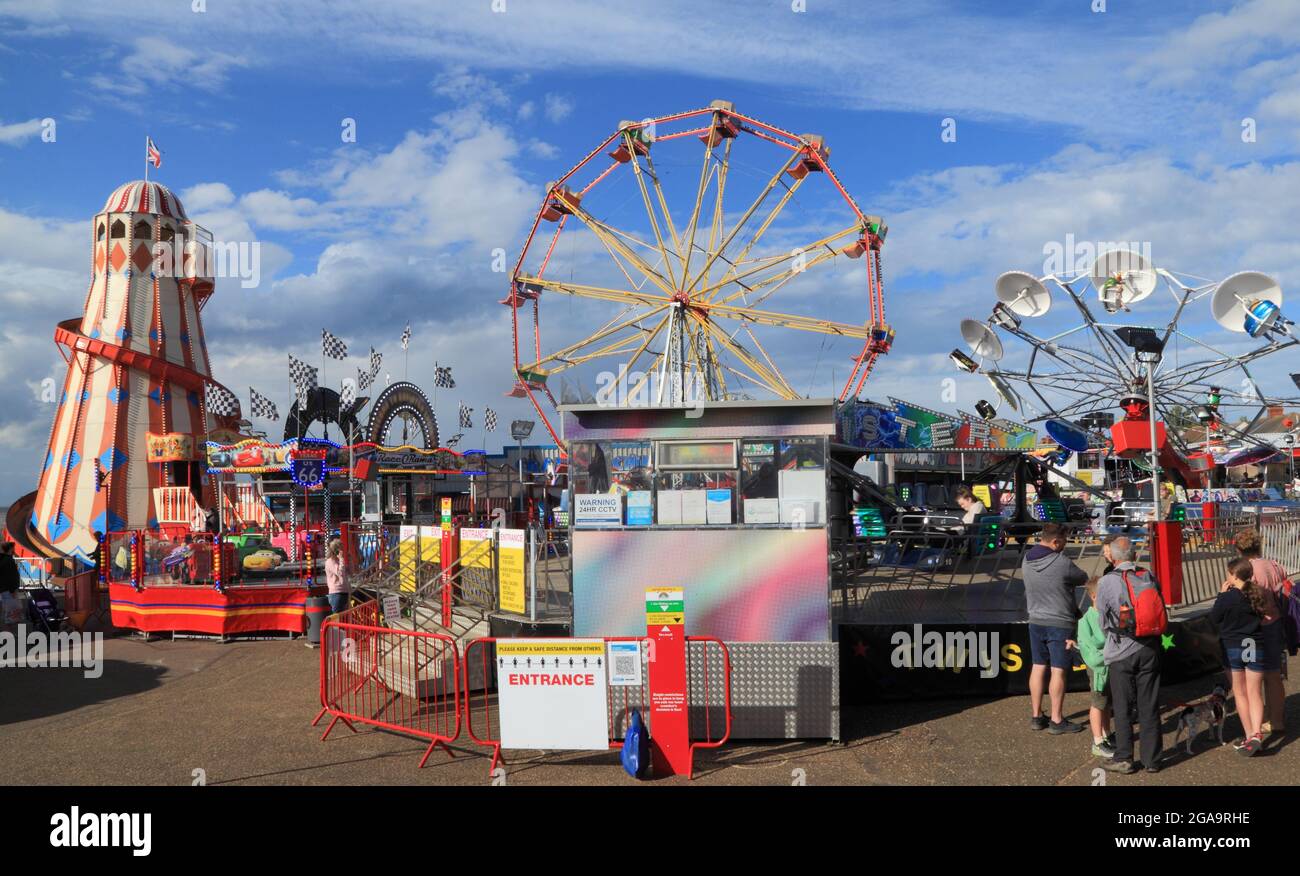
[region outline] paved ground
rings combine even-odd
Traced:
[[[103,677],[87,680],[79,669],[0,669],[0,784],[192,784],[199,769],[208,784],[486,784],[488,762],[479,749],[457,744],[455,760],[437,751],[424,770],[416,770],[423,743],[372,729],[353,734],[340,725],[325,743],[309,722],[317,711],[318,652],[289,641],[221,643],[190,640],[149,642],[120,637],[106,641]],[[1025,698],[951,700],[878,705],[844,715],[844,744],[802,743],[738,744],[699,756],[697,785],[878,784],[1092,784],[1095,762],[1083,734],[1061,738],[1028,730]],[[1246,760],[1202,737],[1193,757],[1179,751],[1159,775],[1107,776],[1108,784],[1300,784],[1300,750],[1295,731],[1254,759]],[[515,751],[506,770],[509,784],[611,785],[629,783],[614,753],[565,755]],[[1212,679],[1166,691],[1168,701],[1187,701],[1210,690]],[[1287,716],[1291,728],[1300,728],[1300,694],[1292,681]],[[1077,720],[1085,718],[1086,694],[1072,694],[1066,705]],[[1172,749],[1173,722],[1167,722],[1166,745]],[[1231,731],[1241,732],[1235,718],[1228,718]]]

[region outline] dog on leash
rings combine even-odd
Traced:
[[[1220,744],[1224,744],[1224,735],[1227,693],[1221,685],[1216,685],[1213,691],[1206,699],[1195,705],[1185,705],[1178,717],[1174,745],[1178,746],[1180,738],[1186,733],[1185,747],[1188,754],[1192,755],[1194,741],[1202,728],[1214,730]]]

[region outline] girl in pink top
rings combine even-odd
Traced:
[[[1292,584],[1284,568],[1276,561],[1262,557],[1262,538],[1257,530],[1249,529],[1237,534],[1234,544],[1241,556],[1251,561],[1254,582],[1266,595],[1266,606],[1262,629],[1265,648],[1275,649],[1280,658],[1280,670],[1265,672],[1264,689],[1267,720],[1264,731],[1280,734],[1285,732],[1285,692],[1283,680],[1287,675],[1286,651],[1284,646],[1282,625],[1278,622],[1280,615],[1276,593],[1292,593]]]
[[[329,601],[332,613],[339,613],[347,607],[349,601],[350,591],[345,565],[341,554],[342,546],[340,540],[334,539],[328,544],[325,565],[325,570]]]

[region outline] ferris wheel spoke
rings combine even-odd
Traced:
[[[741,362],[767,387],[776,395],[786,398],[793,398],[797,396],[779,371],[770,370],[751,353],[708,320],[692,316],[719,344]]]
[[[699,273],[692,277],[688,271],[686,275],[690,278],[690,284],[685,291],[693,292],[718,258],[729,247],[736,236],[779,183],[784,175],[799,157],[800,153],[792,152],[791,156],[771,178],[725,238],[716,251],[710,254],[704,266]],[[775,213],[789,200],[784,196]],[[771,223],[769,221],[764,223],[763,231]],[[792,187],[787,187],[788,196]],[[775,215],[769,216],[769,220],[774,219]]]
[[[637,159],[635,144],[629,131],[623,131],[625,146],[630,155],[630,160],[650,225],[654,234],[669,282],[676,288],[677,282],[668,250],[665,245],[659,222],[645,180],[645,176]]]
[[[575,201],[565,200],[567,207],[599,238],[621,254],[628,262],[635,266],[653,283],[669,295],[675,291],[674,285],[656,271],[625,243],[611,227],[592,216]]]
[[[735,138],[730,138],[726,140],[721,161],[718,166],[715,176],[715,191],[713,215],[710,225],[707,255],[715,251],[722,235],[725,221],[724,202],[725,189],[730,165],[730,154]]]
[[[871,336],[871,329],[867,326],[848,324],[802,316],[784,314],[744,307],[718,304],[700,304],[691,306],[705,314],[708,318],[719,317],[744,322],[781,327],[824,334],[866,339]]]
[[[609,326],[584,339],[545,356],[526,368],[529,371],[553,372],[562,369],[556,368],[548,369],[548,363],[556,362],[567,363],[562,367],[570,367],[574,364],[622,350],[616,349],[635,342],[639,335],[649,331],[639,325],[642,321],[651,317],[665,309],[669,305],[665,303],[644,312],[639,312],[634,316],[615,325]],[[636,328],[637,334],[618,339],[600,349],[586,353],[580,353],[585,349],[611,336],[631,328]]]
[[[681,258],[681,241],[670,211],[663,191],[659,174],[649,153],[644,156],[647,171],[649,175],[667,228],[673,243],[674,250],[677,254],[679,262]],[[631,161],[636,162],[638,158],[634,151]]]
[[[541,278],[528,278],[529,284],[535,284],[547,289],[575,296],[624,304],[658,306],[673,303],[670,298],[652,293],[592,286]]]
[[[708,293],[755,272],[751,271],[744,275],[734,276],[739,265],[743,264],[750,251],[760,240],[807,177],[805,176],[785,186],[785,192],[747,243],[733,261],[723,257],[723,261],[729,262],[729,269],[723,276],[720,282],[702,291]],[[816,248],[843,237],[850,233],[860,233],[861,229],[859,225],[854,225],[845,231],[811,245],[808,249]],[[787,256],[783,257],[775,263],[789,258],[794,258],[803,249],[797,248]],[[719,250],[719,254],[727,249],[725,243]],[[755,269],[761,271],[770,265]],[[716,290],[709,297],[716,295]],[[707,286],[708,281],[706,276],[705,281]]]
[[[712,301],[720,290],[731,284],[739,286],[741,290],[717,301],[717,303],[727,303],[742,294],[779,282],[783,282],[815,265],[831,259],[841,253],[832,245],[850,235],[857,234],[860,229],[855,225],[846,228],[801,247],[797,247],[788,252],[765,257],[756,261],[761,262],[741,273],[732,273],[741,262],[732,262],[732,270],[717,283],[699,290],[697,296],[708,296],[705,301]],[[791,267],[779,273],[747,283],[750,278],[772,269],[785,262],[796,260],[800,255],[813,251],[817,253],[809,260]]]
[[[833,260],[840,252],[828,248],[798,266],[749,285],[738,283],[740,289],[715,302],[719,304],[729,304],[733,301],[766,289],[764,293],[752,301],[745,301],[750,306],[756,306],[765,301],[796,277],[806,273],[812,268],[827,261]]]
[[[715,146],[711,134],[703,138],[705,149],[701,167],[696,196],[687,230],[683,236],[685,248],[682,254],[683,278],[682,286],[685,288],[687,280],[690,276],[690,266],[695,244],[695,236],[700,213],[702,208]],[[718,125],[721,114],[716,110],[710,115],[710,132]]]

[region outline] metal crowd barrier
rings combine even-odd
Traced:
[[[356,733],[356,722],[420,738],[430,742],[418,766],[423,767],[436,747],[441,746],[454,757],[447,744],[459,737],[462,716],[459,651],[452,637],[431,632],[398,630],[382,626],[378,604],[372,600],[327,619],[322,630],[320,685],[321,710],[312,723],[315,727],[327,713],[333,717],[321,738],[323,742],[340,720]]]
[[[697,750],[720,747],[729,740],[732,726],[732,685],[730,653],[722,641],[712,637],[688,636],[688,655],[687,702],[691,736],[688,754],[688,778],[693,778],[694,755]],[[475,744],[493,749],[488,773],[492,774],[502,761],[498,704],[493,692],[495,681],[494,637],[481,637],[465,644],[463,676],[466,680],[464,699],[466,732]],[[605,642],[639,642],[643,669],[641,685],[607,685],[609,748],[621,749],[633,711],[639,711],[643,722],[653,738],[653,720],[650,708],[649,669],[653,641],[646,637],[604,637]],[[475,676],[484,680],[477,702],[468,681]],[[476,726],[476,715],[482,718]]]
[[[1184,605],[1215,598],[1227,574],[1228,564],[1239,555],[1233,543],[1241,532],[1251,529],[1259,530],[1263,556],[1278,561],[1290,576],[1300,575],[1300,515],[1293,512],[1263,513],[1236,509],[1227,503],[1222,503],[1213,517],[1198,516],[1183,523],[1183,585]]]
[[[844,540],[833,545],[833,607],[839,622],[877,623],[904,622],[955,623],[1015,621],[1024,619],[1025,605],[1022,565],[1024,553],[1034,540],[1016,541],[992,529],[953,530],[946,528],[894,529],[884,538]],[[1068,533],[1066,555],[1089,574],[1101,574],[1101,539],[1085,524],[1064,524]],[[1149,564],[1149,551],[1143,530],[1128,533],[1135,541],[1138,562]]]

